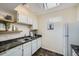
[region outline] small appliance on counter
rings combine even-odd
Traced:
[[[33,33],[30,29],[29,34],[29,36],[33,37]]]
[[[37,35],[37,31],[30,30],[29,35],[29,36],[34,37],[38,36]]]
[[[43,35],[38,34],[38,31],[34,31],[32,29],[29,33],[29,36],[34,37],[41,37]]]
[[[7,14],[4,18],[7,20],[12,20],[12,16],[8,15]]]

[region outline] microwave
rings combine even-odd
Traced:
[[[4,18],[7,20],[12,20],[12,16],[8,15],[7,14]]]

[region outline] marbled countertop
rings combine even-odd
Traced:
[[[21,37],[9,40],[5,41],[1,41],[0,44],[0,53],[13,48],[17,46],[21,45],[25,43],[30,42],[33,40],[38,39],[36,38],[43,37],[41,35],[39,36],[33,37],[29,36]]]
[[[72,48],[79,57],[79,46],[78,45],[74,45],[72,44],[71,46]]]

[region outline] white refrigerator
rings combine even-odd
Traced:
[[[65,24],[64,29],[64,35],[65,43],[64,41],[65,46],[64,49],[65,47],[64,51],[64,55],[67,56],[71,56],[72,53],[71,48],[71,44],[75,45],[79,45],[79,23],[77,22],[73,22],[75,23],[71,23]]]

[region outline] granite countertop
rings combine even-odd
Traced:
[[[1,41],[0,44],[0,53],[13,48],[17,46],[21,45],[25,43],[30,42],[33,40],[38,39],[36,38],[43,37],[41,35],[39,36],[33,37],[29,36],[21,37],[9,40],[5,41]]]
[[[79,46],[78,45],[74,45],[72,44],[71,46],[72,48],[79,57]]]

